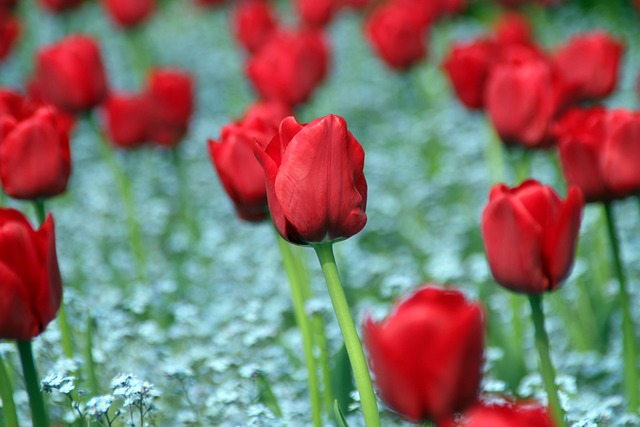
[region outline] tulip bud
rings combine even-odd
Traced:
[[[583,192],[573,185],[569,189],[567,198],[564,202],[551,187],[545,186],[534,180],[528,180],[512,189],[503,184],[498,184],[491,189],[489,201],[482,214],[482,232],[487,259],[495,280],[502,286],[515,292],[538,294],[556,289],[569,274],[573,263],[584,203]]]
[[[533,45],[534,43],[532,38],[530,25],[526,17],[514,12],[509,12],[502,15],[496,23],[495,28],[496,37],[499,44],[504,45],[518,44],[523,45]]]
[[[345,239],[357,233],[365,226],[367,219],[365,212],[367,197],[367,186],[363,171],[364,163],[364,150],[348,129],[344,119],[334,115],[329,115],[304,125],[299,125],[293,117],[288,117],[282,121],[278,132],[265,147],[256,143],[253,148],[265,172],[269,208],[275,227],[285,240],[295,244],[316,244]]]
[[[321,28],[327,25],[332,19],[339,5],[336,0],[296,0],[295,5],[302,21],[306,24],[311,27]]]
[[[253,53],[257,52],[269,37],[276,29],[276,20],[270,7],[269,3],[263,0],[244,0],[237,5],[234,11],[234,32],[237,40],[248,52]]]
[[[60,306],[62,298],[62,284],[56,254],[54,224],[53,218],[50,214],[38,231],[34,230],[22,213],[16,210],[0,208],[0,296],[0,339],[29,340],[43,332],[48,324],[54,319]]]
[[[4,60],[9,55],[20,33],[20,26],[19,21],[8,12],[0,8],[0,61]]]
[[[155,7],[155,0],[102,0],[105,7],[111,19],[121,27],[128,28],[134,27],[142,23],[153,11]]]
[[[149,118],[149,105],[146,97],[139,95],[115,94],[111,94],[104,105],[105,120],[108,135],[111,142],[116,146],[122,148],[134,148],[141,145],[146,141]]]
[[[53,13],[61,13],[75,8],[81,5],[85,0],[40,0],[41,5],[45,7],[49,11]]]
[[[477,400],[482,375],[484,332],[483,311],[480,304],[469,301],[458,291],[427,286],[420,289],[397,305],[386,319],[377,324],[369,318],[365,319],[363,327],[365,345],[369,354],[369,362],[380,397],[392,409],[408,420],[419,423],[429,419],[439,422],[471,405]]]
[[[547,427],[555,427],[547,409],[534,402],[522,402],[520,403],[508,403],[492,404],[482,403],[475,406],[465,412],[463,417],[444,424],[442,427]]]

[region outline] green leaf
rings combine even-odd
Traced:
[[[334,410],[335,418],[337,421],[338,427],[349,427],[340,407],[337,400],[338,399],[334,400]]]

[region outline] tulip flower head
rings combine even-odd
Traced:
[[[462,417],[450,422],[444,424],[442,427],[548,427],[554,427],[553,421],[546,408],[534,402],[509,403],[509,402],[489,404],[483,402],[466,411]]]
[[[242,0],[235,6],[233,23],[235,36],[238,41],[249,53],[256,53],[259,49],[276,29],[277,22],[269,2],[262,0]]]
[[[134,148],[143,144],[147,138],[147,128],[149,125],[149,110],[148,99],[144,95],[132,94],[114,94],[112,93],[103,105],[104,109],[104,115],[107,132],[109,139],[114,146],[121,148]]]
[[[155,7],[155,0],[101,0],[104,6],[111,19],[118,25],[124,28],[131,28],[143,23],[153,11]]]
[[[20,25],[18,19],[8,12],[0,8],[0,61],[4,60],[10,53],[20,33]]]
[[[489,201],[482,214],[482,231],[485,249],[490,268],[496,281],[502,286],[515,292],[531,294],[538,294],[556,289],[568,275],[573,264],[584,203],[583,193],[578,187],[570,186],[567,198],[564,202],[551,187],[545,186],[534,180],[528,180],[513,189],[503,184],[498,184],[491,189]]]

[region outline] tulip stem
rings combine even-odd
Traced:
[[[0,400],[2,403],[2,408],[4,416],[4,425],[7,427],[17,427],[19,426],[13,394],[13,388],[4,361],[0,354]]]
[[[34,360],[31,341],[26,341],[18,340],[17,345],[20,357],[30,405],[33,427],[49,427],[48,418],[42,393],[40,389],[39,379]]]
[[[619,284],[619,292],[618,296],[622,311],[623,348],[624,358],[624,379],[628,402],[628,410],[633,413],[638,413],[639,406],[638,383],[637,354],[635,335],[635,330],[630,305],[630,298],[628,292],[625,272],[622,265],[620,253],[620,246],[616,230],[615,220],[613,214],[611,203],[604,203],[605,214],[610,241],[611,253]]]
[[[322,427],[321,402],[318,378],[313,349],[314,345],[312,331],[309,317],[306,312],[305,307],[305,300],[300,271],[297,267],[296,257],[292,250],[292,248],[277,232],[276,234],[278,243],[282,256],[284,267],[289,280],[293,304],[295,319],[302,336],[304,354],[305,362],[308,374],[308,384],[311,403],[313,427]]]
[[[87,318],[85,336],[85,373],[87,380],[89,390],[93,396],[97,396],[100,392],[95,368],[95,364],[93,356],[93,319],[89,312],[86,313]]]
[[[331,243],[323,243],[313,246],[317,255],[326,281],[333,306],[344,340],[349,358],[354,374],[359,394],[366,427],[381,427],[376,398],[363,349],[350,313],[348,303],[339,276]]]
[[[531,308],[531,312],[535,333],[535,343],[538,353],[539,366],[548,397],[549,405],[557,427],[567,427],[563,410],[558,396],[558,392],[555,381],[556,376],[554,367],[550,357],[548,336],[545,327],[544,313],[542,307],[542,294],[536,294],[534,295],[529,295],[529,300]]]

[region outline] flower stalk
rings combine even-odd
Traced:
[[[40,389],[39,377],[37,371],[34,360],[31,341],[27,340],[26,341],[18,340],[17,344],[28,395],[31,412],[33,427],[49,427],[48,417],[42,393]]]

